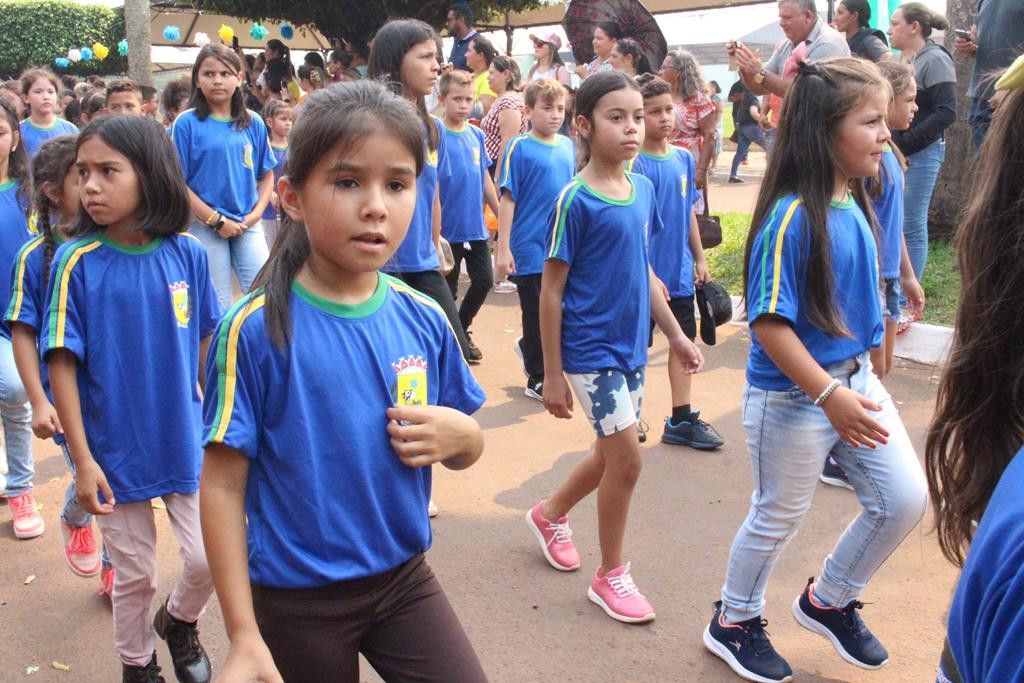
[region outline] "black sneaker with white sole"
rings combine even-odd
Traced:
[[[842,658],[849,663],[862,668],[872,670],[880,668],[888,662],[889,654],[885,648],[866,626],[857,612],[864,604],[854,599],[843,608],[824,606],[813,597],[813,577],[810,577],[804,590],[794,603],[793,608],[794,617],[800,625],[828,639]]]
[[[543,402],[543,378],[529,378],[526,385],[524,393],[527,397]]]
[[[824,483],[833,486],[854,490],[854,488],[849,479],[846,473],[830,454],[826,459],[825,464],[819,478]]]
[[[727,663],[732,670],[743,679],[757,683],[784,683],[792,680],[792,669],[788,664],[774,649],[765,630],[767,622],[759,616],[736,624],[730,624],[724,620],[722,601],[717,601],[713,604],[714,610],[713,618],[703,633],[703,641],[706,648]]]
[[[482,360],[483,355],[479,348],[475,344],[472,339],[472,333],[467,331],[467,348],[464,355],[468,363],[475,364]]]

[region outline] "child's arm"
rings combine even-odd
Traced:
[[[501,282],[511,273],[515,273],[515,263],[510,248],[510,237],[515,211],[516,203],[509,192],[503,192],[500,198],[498,216],[498,237],[497,252],[495,256],[495,272],[494,277],[496,282]]]
[[[261,219],[264,212],[274,190],[274,182],[273,171],[271,168],[259,178],[257,186],[258,190],[258,199],[252,211],[243,218],[242,224],[245,229],[249,228]]]
[[[76,470],[75,481],[76,495],[85,510],[93,514],[107,515],[113,511],[115,500],[104,473],[93,458],[86,439],[77,380],[77,359],[71,351],[58,347],[48,354],[48,366],[55,405],[62,425]],[[106,503],[99,503],[98,490],[106,498]]]
[[[27,393],[32,407],[32,429],[35,436],[41,439],[47,439],[62,431],[59,419],[55,409],[50,403],[45,393],[41,380],[39,354],[36,339],[35,331],[30,325],[12,321],[11,328],[13,354],[17,369]]]
[[[189,201],[192,212],[198,222],[204,222],[217,210],[209,205],[190,188],[188,188]],[[239,235],[242,231],[242,226],[232,219],[225,217],[224,222],[220,230],[216,231],[217,235],[224,239]]]
[[[564,375],[561,348],[562,304],[564,290],[569,270],[569,263],[556,259],[545,260],[540,297],[540,328],[545,375],[543,396],[546,409],[555,417],[568,419],[572,417],[573,403],[571,391]]]
[[[200,340],[199,350],[198,373],[198,380],[200,391],[205,393],[206,379],[205,366],[208,354],[209,346],[211,340],[212,334],[210,334]]]
[[[229,653],[218,678],[220,683],[253,681],[278,682],[283,681],[258,630],[254,613],[249,578],[244,500],[249,464],[247,457],[240,451],[219,443],[211,443],[205,450],[199,497],[202,532],[209,566],[222,611],[225,627],[230,642]]]
[[[818,398],[834,379],[815,361],[787,321],[776,315],[766,314],[757,318],[751,325],[757,335],[757,339],[778,368],[812,399]],[[863,444],[873,449],[876,442],[887,443],[888,433],[866,410],[879,411],[881,406],[841,384],[821,406],[830,422],[842,438],[856,448]]]
[[[663,284],[649,267],[649,279],[651,310],[651,316],[668,339],[670,346],[676,353],[680,360],[683,372],[690,374],[698,372],[703,365],[704,360],[700,351],[693,342],[688,339],[682,331],[663,294]]]
[[[695,211],[691,210],[691,217],[689,241],[690,249],[694,259],[696,282],[698,288],[712,279],[707,266],[706,259],[700,235],[699,226]]]
[[[387,427],[394,450],[405,465],[411,467],[422,467],[441,461],[448,469],[459,470],[467,468],[476,462],[482,453],[484,444],[482,430],[474,418],[453,408],[433,405],[421,406],[399,405],[387,409],[387,415],[390,421]]]
[[[900,283],[908,302],[909,309],[915,316],[920,315],[924,308],[925,304],[925,294],[919,282],[916,277],[910,262],[905,240],[905,237],[902,241],[902,247],[900,267]]]
[[[490,208],[497,218],[500,208],[497,194],[495,186],[490,174],[484,171],[484,200],[487,206]]]
[[[442,215],[441,215],[440,193],[439,182],[435,188],[434,199],[432,213],[432,238],[435,245],[440,245]]]

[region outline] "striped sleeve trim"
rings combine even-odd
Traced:
[[[566,219],[571,203],[582,185],[578,180],[574,180],[561,191],[556,203],[556,207],[555,216],[552,227],[551,246],[548,254],[548,258],[554,257],[558,250],[561,242],[564,236]]]
[[[458,335],[444,311],[444,309],[435,301],[429,297],[414,289],[402,281],[384,273],[385,280],[391,289],[396,292],[409,296],[415,301],[436,311],[443,319],[457,341]],[[468,365],[463,352],[463,362]]]
[[[780,279],[782,268],[782,256],[785,234],[790,224],[793,215],[801,202],[800,198],[791,201],[785,210],[774,239],[772,234],[782,201],[776,202],[768,221],[768,225],[762,238],[760,291],[757,312],[775,314],[778,301],[780,286]],[[773,251],[771,296],[768,298],[767,286],[768,260]],[[765,307],[766,300],[768,302],[767,311]]]
[[[264,306],[266,297],[264,291],[260,290],[240,299],[232,308],[221,325],[216,342],[216,357],[218,401],[214,420],[207,437],[207,442],[222,442],[230,424],[234,406],[237,381],[237,368],[238,342],[242,326],[247,318]]]
[[[25,294],[25,278],[26,266],[29,255],[44,243],[44,237],[40,235],[26,243],[21,249],[16,257],[14,281],[12,283],[12,294],[10,304],[5,316],[5,320],[18,321],[20,316]]]
[[[100,247],[103,243],[98,240],[91,240],[69,249],[64,253],[56,271],[57,281],[50,304],[52,312],[50,316],[48,336],[48,348],[64,348],[64,342],[67,313],[67,304],[70,280],[73,269],[80,261],[83,255]]]
[[[518,144],[528,136],[526,135],[520,135],[513,138],[509,143],[505,151],[501,166],[502,174],[502,180],[500,184],[503,185],[510,180],[510,163],[511,157]]]

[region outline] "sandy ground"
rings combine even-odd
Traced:
[[[493,681],[734,681],[728,667],[705,651],[699,639],[721,585],[728,547],[748,507],[751,479],[740,420],[740,398],[749,339],[741,327],[720,328],[720,345],[706,350],[707,368],[695,381],[695,405],[728,442],[719,452],[705,453],[659,444],[662,422],[669,409],[665,338],[658,336],[652,351],[644,406],[652,437],[644,447],[645,469],[635,494],[627,536],[627,551],[638,584],[654,603],[659,617],[649,626],[627,626],[614,622],[586,599],[586,587],[599,559],[594,497],[585,500],[571,516],[583,563],[580,572],[565,574],[549,569],[522,519],[525,510],[552,491],[587,450],[593,438],[585,419],[555,420],[522,394],[524,379],[511,347],[519,328],[516,296],[492,293],[474,328],[474,339],[487,357],[475,371],[489,398],[477,416],[486,431],[487,448],[478,465],[462,473],[436,468],[435,498],[441,507],[429,560],[443,582]],[[842,662],[825,640],[800,628],[791,618],[790,605],[858,509],[851,492],[821,485],[804,527],[783,556],[768,587],[767,617],[773,641],[802,681],[932,681],[944,632],[943,617],[957,573],[941,558],[927,517],[881,570],[864,596],[864,618],[893,654],[891,664],[879,672],[865,672]],[[0,681],[119,681],[119,665],[112,647],[109,605],[96,594],[98,579],[75,578],[63,563],[58,517],[61,496],[70,479],[53,443],[36,442],[37,492],[48,527],[44,537],[29,541],[14,540],[7,508],[0,508],[0,641]],[[936,391],[934,368],[902,364],[888,381],[919,452]],[[180,565],[165,511],[157,510],[161,559],[159,602],[171,585]],[[226,656],[227,642],[215,598],[200,623],[203,639],[216,668]],[[157,653],[169,674],[167,649],[160,642]],[[53,660],[72,667],[68,674],[50,668]],[[379,680],[364,666],[364,680]],[[42,667],[26,678],[26,666]]]

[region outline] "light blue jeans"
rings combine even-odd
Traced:
[[[6,492],[9,498],[31,491],[33,487],[32,480],[35,472],[31,447],[33,435],[31,428],[32,413],[27,394],[17,370],[14,360],[12,342],[8,339],[0,336],[0,413],[4,434],[8,472],[6,476]]]
[[[909,259],[917,279],[921,280],[926,263],[928,251],[928,212],[935,185],[945,157],[945,141],[939,140],[907,158],[908,168],[905,174],[904,199],[904,233]]]
[[[222,309],[226,311],[232,304],[232,289],[231,276],[233,271],[237,277],[243,294],[248,292],[256,276],[268,258],[269,252],[261,220],[238,236],[226,239],[221,238],[214,230],[204,224],[196,223],[190,226],[189,232],[198,238],[206,248],[211,278]]]
[[[766,391],[749,385],[745,386],[743,418],[755,482],[749,514],[733,540],[722,597],[728,621],[736,623],[762,615],[765,604],[765,587],[779,555],[796,533],[811,503],[824,462],[830,451],[850,479],[863,510],[848,526],[826,561],[815,586],[815,597],[829,606],[844,606],[858,597],[872,576],[919,521],[925,509],[927,489],[925,476],[892,399],[872,371],[867,353],[826,369],[833,377],[882,406],[881,412],[871,414],[889,433],[888,443],[874,448],[853,448],[841,440],[823,412],[798,388],[786,391]],[[794,595],[801,589],[803,581],[793,581]]]
[[[63,505],[60,515],[62,521],[69,526],[77,528],[90,526],[93,518],[91,513],[87,512],[82,506],[76,495],[75,484],[76,469],[66,441],[59,444],[72,479],[65,492]],[[101,561],[104,569],[111,567],[105,543],[101,544]]]

